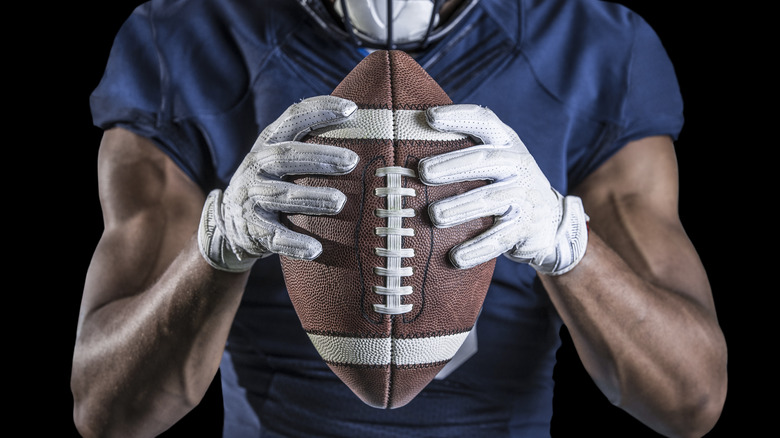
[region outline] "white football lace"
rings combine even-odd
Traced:
[[[387,219],[387,227],[376,227],[375,231],[377,235],[386,237],[387,248],[375,248],[375,254],[386,258],[386,267],[374,267],[375,274],[385,277],[385,286],[373,286],[373,292],[385,296],[385,304],[374,304],[374,310],[379,313],[392,315],[406,313],[412,311],[412,304],[401,304],[402,296],[412,294],[412,286],[401,286],[402,277],[407,277],[413,275],[413,267],[401,267],[402,258],[414,257],[414,250],[410,248],[402,248],[402,236],[414,236],[414,229],[402,227],[403,217],[414,217],[414,209],[404,209],[402,197],[407,196],[416,196],[415,189],[401,187],[402,176],[417,177],[414,170],[402,167],[384,167],[376,170],[375,176],[387,178],[385,187],[379,187],[375,189],[375,196],[386,197],[386,209],[376,209],[375,213],[378,217]]]

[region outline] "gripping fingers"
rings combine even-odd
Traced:
[[[516,253],[518,258],[525,256],[532,258],[553,244],[552,240],[547,239],[555,236],[553,223],[526,220],[523,206],[512,204],[504,214],[497,217],[492,227],[480,235],[453,248],[450,252],[450,259],[455,266],[464,269],[472,267],[492,259],[511,250],[523,249]],[[552,225],[552,234],[548,229]]]
[[[517,239],[516,231],[512,219],[498,218],[493,226],[485,232],[472,239],[461,244],[453,248],[449,254],[450,259],[454,266],[461,269],[467,269],[488,261],[508,251],[515,246]]]
[[[304,143],[290,141],[262,148],[254,152],[254,160],[259,171],[266,175],[270,175],[279,178],[288,175],[315,174],[328,174],[339,175],[348,173],[354,169],[359,160],[358,154],[348,149],[334,146]]]
[[[294,184],[276,181],[269,182],[253,186],[248,189],[248,202],[252,204],[248,231],[267,251],[296,259],[313,260],[321,254],[322,246],[315,238],[292,231],[279,223],[277,211],[292,214],[331,215],[340,212],[346,201],[345,195],[336,189],[321,187],[307,187]]]
[[[522,168],[532,165],[532,158],[529,154],[507,149],[497,149],[490,146],[479,145],[464,149],[424,158],[418,163],[418,175],[422,182],[429,185],[439,185],[465,181],[476,180],[500,181],[507,179],[520,173]]]
[[[267,181],[247,188],[247,197],[243,205],[241,218],[234,222],[239,225],[244,224],[246,233],[237,233],[237,241],[243,241],[242,247],[251,253],[260,254],[267,252],[274,253],[297,259],[313,260],[322,252],[322,246],[315,238],[292,231],[280,223],[278,213],[321,215],[337,214],[343,207],[347,199],[340,191],[330,188],[307,187],[279,181]]]
[[[357,105],[351,101],[333,96],[324,95],[305,99],[291,106],[275,121],[260,134],[256,144],[264,145],[287,141],[298,140],[312,130],[342,122],[348,119],[357,109]]]
[[[518,186],[515,182],[510,180],[481,187],[459,195],[435,202],[429,208],[429,216],[436,227],[443,228],[454,226],[482,217],[495,216],[494,225],[483,233],[451,250],[450,258],[455,267],[468,268],[482,263],[515,248],[522,248],[522,252],[533,255],[551,245],[557,221],[553,221],[548,213],[553,206],[540,208],[540,193]]]
[[[479,140],[483,144],[487,144],[495,146],[510,146],[518,142],[522,143],[513,130],[504,124],[490,109],[476,105],[468,104],[457,104],[430,108],[426,112],[426,117],[429,125],[434,129],[445,132],[455,132],[468,135]]]
[[[479,188],[459,195],[436,202],[429,207],[429,214],[434,225],[441,228],[454,226],[475,219],[488,216],[496,216],[496,220],[491,228],[476,237],[453,248],[450,252],[449,257],[454,266],[465,269],[478,265],[494,258],[510,249],[516,244],[518,236],[515,227],[518,206],[513,204],[511,200],[520,199],[520,190],[512,185],[504,183],[498,183]]]
[[[345,195],[336,189],[324,187],[308,187],[280,181],[265,181],[247,188],[247,200],[253,208],[271,212],[280,212],[292,214],[327,215],[336,214],[341,211],[346,201]]]
[[[429,207],[429,215],[434,225],[439,228],[445,228],[455,226],[476,219],[489,216],[501,216],[513,209],[513,204],[522,199],[523,194],[522,190],[512,185],[504,183],[497,183],[478,188],[464,193],[432,203]]]
[[[263,253],[273,253],[296,259],[313,260],[322,253],[322,246],[315,238],[292,231],[281,224],[275,214],[255,209],[249,213],[247,220],[246,237],[250,242],[247,246],[252,250]]]

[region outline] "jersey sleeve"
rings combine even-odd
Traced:
[[[123,24],[115,37],[102,78],[90,96],[90,106],[94,125],[104,130],[114,127],[122,127],[151,140],[177,164],[192,180],[205,189],[212,185],[213,168],[207,140],[192,117],[182,117],[174,112],[172,97],[170,72],[165,64],[166,56],[160,48],[152,15],[152,4],[146,3],[137,8]]]
[[[667,53],[655,31],[639,16],[633,14],[634,28],[634,38],[627,76],[627,86],[621,114],[621,121],[615,142],[618,147],[633,140],[654,135],[668,135],[676,140],[683,126],[683,104],[674,68]]]
[[[574,187],[610,158],[629,142],[650,136],[667,135],[676,140],[681,132],[684,122],[682,98],[675,70],[666,50],[657,34],[643,18],[633,12],[624,9],[631,26],[630,43],[624,64],[623,79],[619,82],[622,89],[618,98],[614,100],[615,110],[609,110],[610,115],[606,120],[600,140],[586,153],[581,155],[574,160],[569,176],[570,187]]]

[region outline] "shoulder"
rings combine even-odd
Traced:
[[[225,53],[224,48],[247,54],[251,52],[263,53],[272,50],[283,39],[294,32],[304,18],[302,11],[297,2],[285,0],[258,0],[249,2],[238,0],[151,0],[135,10],[127,23],[141,23],[137,28],[137,32],[148,33],[153,39],[157,50],[170,54],[178,53],[181,59],[209,56],[219,56]]]
[[[495,19],[497,24],[510,34],[517,34],[525,44],[536,43],[542,39],[555,36],[565,39],[576,35],[581,37],[589,34],[614,37],[631,35],[637,26],[647,25],[643,18],[624,5],[609,1],[597,0],[481,0],[477,6]]]
[[[276,47],[286,38],[290,36],[305,18],[297,2],[285,0],[259,0],[250,2],[237,0],[151,0],[137,7],[123,25],[115,39],[102,87],[98,93],[126,96],[130,90],[137,96],[148,95],[151,105],[158,105],[160,99],[166,99],[178,117],[188,117],[194,114],[228,110],[245,96],[253,80]]]
[[[669,63],[660,41],[644,19],[623,5],[599,0],[528,0],[523,3],[522,14],[521,51],[533,67],[537,80],[552,94],[575,109],[586,109],[599,118],[612,120],[617,114],[610,113],[610,108],[615,108],[625,97],[630,85],[632,65],[637,57],[646,58],[650,57],[657,58],[657,62],[647,61],[647,68],[663,68]]]
[[[524,16],[523,23],[523,39],[527,42],[533,42],[556,35],[565,39],[576,36],[586,38],[589,42],[606,37],[629,37],[634,33],[636,28],[646,24],[643,18],[625,6],[617,3],[601,0],[521,0],[521,12]],[[620,45],[630,44],[630,39],[609,41],[613,44]]]
[[[131,16],[153,20],[161,24],[171,21],[185,27],[189,25],[206,26],[217,23],[241,25],[248,23],[270,26],[283,26],[290,23],[284,17],[296,18],[300,16],[301,9],[297,2],[285,0],[255,0],[250,2],[239,0],[149,0],[136,8]]]

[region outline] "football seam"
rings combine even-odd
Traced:
[[[433,368],[445,365],[451,360],[445,360],[434,362],[419,364],[404,364],[400,365],[392,363],[390,364],[377,365],[371,364],[359,364],[344,362],[340,362],[325,360],[323,360],[326,364],[339,367],[358,369],[378,369],[393,368],[401,370],[418,369]],[[388,387],[388,389],[392,388],[392,375],[389,382],[391,383]]]
[[[397,163],[397,156],[396,139],[398,135],[396,110],[395,106],[396,102],[396,91],[393,81],[394,75],[394,71],[391,52],[386,53],[388,65],[389,80],[391,103],[392,120],[393,124],[392,132],[393,164]],[[390,366],[387,378],[387,385],[384,402],[386,407],[390,407],[393,402],[392,397],[394,385],[394,381],[395,373],[392,366]],[[395,360],[397,353],[394,343],[391,343],[390,354],[390,363],[392,364]],[[390,329],[391,339],[394,335],[396,318],[391,316],[390,319]],[[403,247],[403,236],[401,236],[401,247]]]
[[[375,333],[355,333],[341,332],[329,330],[317,330],[311,329],[305,330],[307,334],[338,337],[345,337],[369,339],[383,339],[387,338],[402,339],[419,339],[455,335],[470,332],[473,328],[473,326],[464,328],[448,330],[433,331],[421,333],[416,333],[412,335],[402,335],[398,336],[392,335],[378,335]]]

